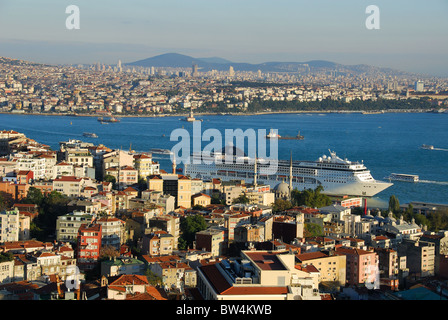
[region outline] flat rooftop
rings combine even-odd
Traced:
[[[278,256],[277,258],[278,253],[273,253],[265,251],[258,251],[256,252],[245,252],[246,256],[252,260],[261,270],[287,270],[287,269],[279,259]]]

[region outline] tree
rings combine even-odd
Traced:
[[[10,195],[6,193],[2,192],[0,192],[0,211],[3,211],[10,208],[12,204],[12,200]]]
[[[398,198],[395,195],[391,195],[389,201],[389,211],[391,211],[396,214],[400,212],[400,206]]]
[[[213,193],[211,199],[211,204],[224,204],[225,206],[225,200],[221,199],[220,194],[218,193]]]
[[[152,272],[149,268],[145,270],[145,275],[149,283],[150,284],[154,286],[162,285],[163,283],[163,279],[159,276],[153,272]]]
[[[191,248],[192,248],[193,243],[195,240],[195,234],[200,231],[204,230],[207,228],[207,224],[204,217],[201,215],[192,215],[182,219],[180,223],[180,227],[181,231],[182,234],[180,238],[181,238],[185,241],[187,246]]]
[[[246,204],[250,203],[250,199],[245,195],[247,194],[242,194],[238,197],[236,198],[231,202],[234,204]]]
[[[145,178],[141,177],[139,177],[138,182],[138,186],[139,190],[141,190],[142,191],[147,189],[147,182]]]
[[[0,263],[4,262],[13,261],[14,257],[12,253],[8,252],[4,252],[0,253]]]
[[[314,189],[306,189],[302,191],[294,190],[292,192],[292,198],[295,205],[320,208],[327,206],[332,204],[331,199],[326,195],[322,193],[323,189],[323,186],[319,186],[313,190]]]
[[[110,258],[115,258],[120,256],[120,253],[115,247],[111,246],[103,246],[102,248],[101,246],[99,257],[100,260],[106,260]]]
[[[110,175],[106,175],[103,180],[103,181],[107,182],[111,182],[112,184],[112,188],[115,189],[116,189],[116,179],[115,177]]]
[[[27,197],[22,200],[21,202],[27,204],[36,204],[39,206],[41,206],[43,201],[44,201],[44,196],[40,190],[34,187],[30,187],[27,194]]]
[[[52,191],[43,198],[39,212],[39,214],[36,219],[36,225],[34,231],[41,231],[36,234],[39,236],[38,240],[43,241],[48,240],[50,236],[54,235],[56,227],[56,221],[58,216],[64,215],[68,213],[67,205],[70,199],[65,195],[61,193],[56,191]]]
[[[304,236],[307,237],[316,237],[321,236],[323,235],[322,228],[320,225],[312,223],[306,223],[305,226],[305,232]]]
[[[277,213],[278,212],[282,212],[292,208],[293,205],[292,204],[290,201],[281,199],[276,199],[272,207],[273,212]]]

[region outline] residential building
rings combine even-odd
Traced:
[[[141,275],[121,275],[119,278],[109,282],[106,282],[107,290],[107,300],[137,300],[139,299],[144,300],[167,300],[167,296],[165,292],[150,285],[146,277]]]
[[[179,236],[180,236],[180,218],[175,216],[164,214],[166,215],[162,215],[153,217],[148,220],[147,228],[150,233],[156,231],[165,231],[170,234],[174,237],[174,248],[172,249],[177,249]]]
[[[0,284],[10,283],[15,281],[14,276],[14,267],[15,263],[14,258],[13,260],[0,262]]]
[[[197,282],[197,278],[196,271],[192,268],[185,262],[176,262],[168,261],[166,262],[162,262],[156,263],[152,265],[151,269],[154,273],[162,278],[163,286],[167,289],[181,289],[181,290],[185,287],[195,287]]]
[[[213,257],[217,257],[222,255],[225,251],[226,247],[226,241],[225,243],[226,235],[226,229],[224,228],[213,227],[202,231],[197,232],[195,235],[196,246],[195,244],[196,249],[205,251],[210,252]]]
[[[191,197],[192,201],[192,202],[191,206],[193,207],[198,205],[199,206],[205,207],[211,204],[211,198],[209,195],[202,193],[199,193],[195,194]]]
[[[137,259],[130,257],[115,257],[101,262],[101,276],[112,277],[123,275],[143,275],[145,270],[145,263]]]
[[[99,224],[82,224],[79,228],[78,232],[77,245],[77,263],[78,267],[82,270],[88,270],[93,268],[98,261],[101,247],[102,231],[102,226]]]
[[[302,214],[299,214],[294,217],[284,216],[275,216],[274,218],[272,230],[274,239],[280,239],[286,243],[290,243],[298,238],[303,238],[304,228],[304,218]]]
[[[399,245],[397,250],[399,256],[406,256],[407,268],[409,268],[409,273],[417,277],[423,277],[434,276],[435,272],[435,243],[419,240],[403,239]]]
[[[53,180],[53,190],[61,193],[68,196],[69,197],[78,197],[80,196],[85,183],[85,180],[72,176],[61,176]]]
[[[370,289],[379,289],[379,266],[378,255],[374,251],[370,251],[348,247],[339,247],[334,250],[338,254],[342,254],[346,256],[346,283],[350,285],[361,286],[365,286]]]
[[[138,173],[138,177],[146,180],[147,177],[155,174],[159,174],[160,173],[159,168],[159,164],[153,161],[152,157],[148,154],[139,154],[133,156],[134,160],[134,167],[137,171]]]
[[[192,180],[188,177],[182,175],[172,174],[161,174],[148,177],[148,189],[151,190],[161,192],[165,195],[169,194],[175,197],[175,204],[176,208],[178,207],[191,208],[191,202],[192,195],[191,188]]]
[[[151,256],[170,255],[172,254],[174,249],[175,249],[174,244],[174,236],[165,231],[156,231],[149,234],[145,234],[142,238],[141,243],[141,250],[142,254]]]
[[[224,260],[217,262],[203,265],[198,267],[198,288],[203,298],[209,300],[322,300],[318,288],[318,274],[315,269],[311,270],[304,270],[295,266],[295,255],[287,252],[249,251],[242,251],[240,260]]]
[[[400,273],[398,252],[392,249],[388,248],[382,248],[378,247],[373,250],[378,254],[379,262],[380,284],[385,286],[392,290],[398,290],[399,286],[399,273]]]
[[[7,210],[0,212],[0,243],[7,242],[18,241],[20,233],[20,215],[18,209],[12,210]]]
[[[318,270],[319,274],[319,283],[337,283],[341,286],[344,286],[346,282],[346,255],[336,254],[333,249],[327,251],[322,251],[303,253],[296,255],[297,260],[300,265],[305,266],[312,265]]]
[[[76,242],[78,238],[78,231],[81,225],[91,223],[94,219],[94,215],[90,214],[80,211],[74,211],[66,215],[59,216],[56,221],[56,240],[61,241]]]
[[[115,248],[118,250],[125,241],[126,240],[125,229],[125,222],[120,219],[114,217],[106,216],[102,216],[94,221],[102,226],[102,238],[101,242],[103,247],[110,246]]]

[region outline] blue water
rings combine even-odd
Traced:
[[[416,113],[392,113],[364,115],[360,114],[333,114],[286,114],[247,116],[200,116],[202,131],[211,128],[219,129],[224,136],[224,129],[278,129],[279,135],[296,135],[299,129],[305,140],[279,140],[279,159],[288,159],[291,151],[294,160],[315,160],[324,154],[329,155],[328,149],[334,150],[341,157],[364,162],[376,179],[382,179],[391,173],[419,174],[421,180],[433,181],[429,183],[417,183],[395,182],[393,186],[380,193],[371,200],[382,204],[387,203],[390,195],[396,195],[401,203],[412,201],[422,201],[438,203],[448,203],[448,114]],[[60,140],[79,139],[97,144],[101,143],[111,148],[131,149],[138,151],[148,151],[153,148],[171,149],[178,141],[170,141],[171,132],[175,129],[183,127],[191,131],[193,124],[179,120],[179,117],[149,118],[138,117],[122,118],[120,123],[100,124],[95,117],[7,115],[0,116],[0,129],[21,131],[28,137],[58,149]],[[154,155],[165,170],[170,170],[171,164],[169,157]],[[445,150],[428,150],[420,149],[421,144],[428,144]],[[82,132],[95,132],[99,138],[87,138],[82,136]],[[210,142],[203,142],[203,147]]]

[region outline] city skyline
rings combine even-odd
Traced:
[[[373,2],[348,0],[343,2],[323,1],[314,4],[303,1],[284,1],[273,4],[266,1],[228,1],[224,4],[199,0],[194,2],[170,1],[134,1],[132,6],[125,6],[117,1],[90,3],[86,1],[62,1],[55,5],[53,1],[23,1],[19,3],[3,0],[0,4],[0,27],[8,32],[0,35],[0,55],[30,61],[55,64],[92,64],[98,62],[107,64],[128,63],[160,54],[172,52],[198,57],[220,57],[235,62],[260,63],[271,61],[293,61],[326,60],[343,64],[364,64],[438,76],[448,76],[448,63],[445,58],[448,53],[447,29],[448,23],[444,18],[448,5],[445,1],[433,1],[430,7],[416,1],[395,1],[391,3],[381,0]],[[380,9],[380,30],[368,30],[364,22],[369,16],[365,10],[371,3]],[[64,24],[69,15],[65,11],[69,5],[77,5],[80,11],[80,30],[68,30]]]

